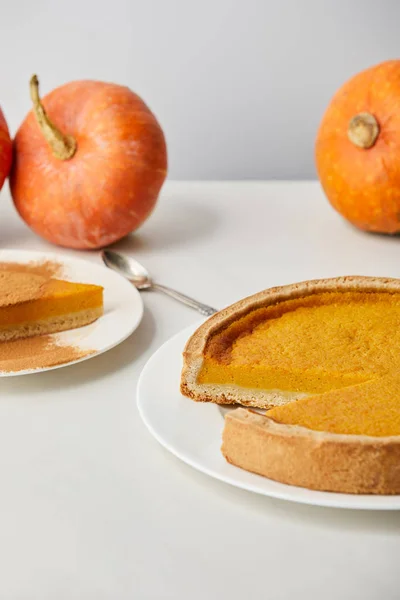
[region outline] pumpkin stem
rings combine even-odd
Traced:
[[[359,148],[368,149],[374,145],[379,135],[379,125],[376,119],[372,114],[365,112],[358,114],[351,119],[348,128],[348,137],[351,142]]]
[[[33,104],[33,110],[40,128],[55,157],[61,160],[68,160],[74,155],[77,146],[76,141],[72,136],[62,134],[60,130],[54,125],[48,116],[44,108],[39,95],[39,82],[37,76],[33,75],[30,81],[30,93]]]

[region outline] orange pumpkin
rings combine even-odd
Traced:
[[[144,102],[126,87],[97,81],[78,81],[69,83],[54,90],[41,101],[39,96],[38,81],[35,75],[31,80],[31,93],[33,108],[19,128],[14,141],[14,162],[10,178],[10,188],[16,208],[23,219],[38,234],[49,241],[62,246],[80,249],[103,247],[118,240],[137,228],[149,215],[154,207],[167,172],[167,156],[164,135],[156,119]]]
[[[12,160],[12,142],[9,133],[8,127],[5,118],[0,108],[0,189],[3,187],[5,180],[9,174],[11,166]]]
[[[387,233],[395,233],[400,231],[400,60],[391,60],[363,71],[348,81],[334,96],[322,120],[316,140],[316,162],[318,174],[323,188],[333,207],[353,224],[364,230]]]

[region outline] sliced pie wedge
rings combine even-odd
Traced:
[[[282,482],[317,489],[355,493],[400,494],[400,280],[360,277],[346,277],[327,280],[312,281],[265,291],[221,311],[198,329],[186,345],[181,383],[182,393],[195,400],[271,409],[264,415],[241,409],[231,411],[226,417],[222,452],[230,463]]]
[[[341,434],[312,430],[303,426],[284,424],[244,408],[238,408],[226,414],[223,435],[222,452],[228,462],[236,466],[279,482],[315,490],[356,494],[400,494],[400,436],[377,437],[364,435]]]
[[[47,278],[33,274],[2,271],[0,275],[0,342],[38,335],[52,333],[84,326],[94,321],[103,314],[103,287],[95,285],[75,283],[57,279]]]

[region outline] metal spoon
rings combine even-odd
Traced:
[[[203,315],[210,316],[218,311],[211,307],[197,301],[189,297],[166,286],[157,283],[152,280],[149,274],[141,264],[132,258],[117,252],[110,250],[104,250],[101,255],[106,266],[115,270],[133,282],[133,283],[138,290],[155,290],[160,291],[190,307],[195,309]]]

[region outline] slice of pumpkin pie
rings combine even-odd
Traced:
[[[308,282],[268,290],[244,300],[222,311],[203,324],[188,342],[185,350],[181,386],[182,393],[196,400],[268,409],[264,415],[241,408],[230,412],[226,416],[222,452],[230,463],[282,482],[316,489],[356,493],[400,494],[400,280],[360,277],[346,277]]]
[[[103,314],[103,288],[96,285],[70,282],[59,279],[45,277],[35,274],[0,270],[0,342],[39,335],[52,333],[81,327],[93,322]]]

